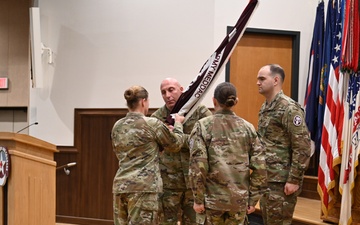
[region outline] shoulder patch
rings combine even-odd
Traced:
[[[293,124],[296,126],[300,126],[302,123],[303,122],[302,119],[299,115],[295,115],[293,119]]]

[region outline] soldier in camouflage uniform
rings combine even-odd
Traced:
[[[260,138],[266,149],[266,155],[268,182],[268,190],[265,195],[261,198],[260,203],[264,224],[274,224],[278,225],[283,224],[291,224],[294,210],[297,201],[297,197],[300,193],[304,175],[309,163],[311,150],[309,133],[304,118],[304,112],[299,104],[284,94],[282,90],[282,86],[285,76],[284,70],[278,65],[274,64],[270,64],[261,68],[257,76],[257,84],[259,88],[259,93],[263,95],[266,99],[261,108],[259,113],[258,132]]]
[[[182,225],[189,225],[196,224],[196,214],[193,209],[193,199],[188,180],[189,156],[189,150],[186,142],[186,144],[181,149],[181,151],[176,153],[170,152],[164,152],[160,157],[160,162],[161,176],[163,180],[164,193],[161,197],[163,208],[163,218],[160,224],[165,225],[176,225],[179,218]],[[160,87],[161,92],[165,105],[160,108],[151,115],[157,118],[164,122],[180,96],[183,90],[183,88],[175,78],[168,78],[163,80]],[[183,125],[184,135],[186,139],[190,133],[196,121],[207,116],[212,115],[211,111],[201,104]],[[179,217],[177,216],[181,213]]]
[[[159,195],[162,191],[162,181],[159,166],[159,145],[166,151],[179,151],[184,142],[183,136],[182,125],[183,117],[176,116],[173,132],[170,131],[166,125],[157,119],[144,116],[148,113],[149,102],[148,97],[148,92],[142,87],[138,86],[134,86],[125,91],[124,96],[127,102],[129,111],[125,117],[117,121],[114,125],[111,133],[113,149],[119,161],[119,168],[114,178],[113,187],[113,191],[114,199],[113,204],[115,225],[159,225],[159,211],[161,207],[161,203],[159,200]]]
[[[236,90],[232,83],[225,82],[218,85],[215,90],[213,99],[214,105],[216,111],[214,115],[200,120],[195,125],[190,137],[189,145],[190,147],[190,170],[189,175],[192,185],[192,189],[194,197],[194,209],[198,214],[198,224],[217,225],[236,225],[245,223],[246,215],[255,211],[255,206],[263,193],[266,189],[266,173],[265,150],[256,133],[254,126],[245,120],[237,116],[231,109],[237,103]]]

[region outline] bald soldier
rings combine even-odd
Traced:
[[[301,191],[304,175],[309,163],[311,150],[309,132],[305,123],[304,116],[304,112],[299,104],[283,93],[282,86],[285,78],[285,74],[283,68],[276,64],[269,64],[260,69],[257,76],[257,82],[259,93],[263,95],[266,100],[263,104],[259,112],[258,131],[260,138],[266,149],[267,176],[268,178],[268,191],[261,197],[260,204],[264,224],[272,225],[291,224],[294,211],[298,196]]]
[[[175,153],[164,152],[160,157],[160,163],[161,175],[163,182],[164,193],[161,199],[163,206],[163,217],[160,224],[165,225],[176,225],[178,220],[179,213],[181,213],[180,218],[181,224],[184,225],[196,224],[196,214],[193,208],[193,197],[188,180],[189,160],[189,148],[186,142],[179,152]],[[166,104],[152,114],[152,116],[157,118],[164,122],[177,102],[184,89],[176,79],[172,78],[166,78],[161,83],[160,88],[162,97],[165,103]],[[183,125],[183,130],[185,138],[187,138],[191,132],[194,125],[199,119],[212,115],[211,111],[203,105],[200,105]]]

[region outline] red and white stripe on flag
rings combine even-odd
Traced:
[[[331,5],[329,1],[329,7],[332,7],[334,15],[326,15],[333,17],[332,24],[326,29],[331,29],[331,32],[325,32],[329,35],[331,35],[330,55],[329,70],[329,78],[326,95],[326,100],[322,132],[320,154],[319,160],[318,183],[319,183],[318,190],[321,196],[322,202],[322,211],[326,217],[329,209],[333,207],[334,202],[333,199],[335,190],[334,189],[336,183],[335,179],[339,174],[334,171],[338,171],[338,166],[341,162],[340,153],[340,149],[343,125],[344,109],[343,98],[344,94],[343,83],[343,74],[339,72],[340,66],[340,61],[342,37],[341,33],[342,29],[342,10],[339,9],[343,1],[334,1]]]
[[[342,88],[339,86],[342,85],[342,76],[339,72],[339,68],[334,69],[331,65],[330,72],[329,85],[327,91],[326,103],[324,116],[324,120],[322,132],[322,138],[320,154],[319,165],[320,169],[318,174],[319,184],[321,188],[321,192],[323,193],[323,203],[327,203],[326,208],[333,204],[332,199],[334,195],[335,179],[336,174],[335,173],[334,167],[340,164],[339,145],[339,141],[338,137],[341,132],[342,128],[341,123],[341,113],[343,116],[343,111],[341,102],[342,96]],[[325,209],[323,213],[327,214],[327,209]]]

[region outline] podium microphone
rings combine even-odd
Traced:
[[[23,128],[16,132],[17,133],[18,133],[30,127],[30,126],[37,125],[38,125],[38,122],[35,122]]]
[[[66,175],[69,175],[70,174],[70,170],[68,168],[75,166],[77,164],[76,162],[73,162],[57,167],[56,170],[63,169]]]

